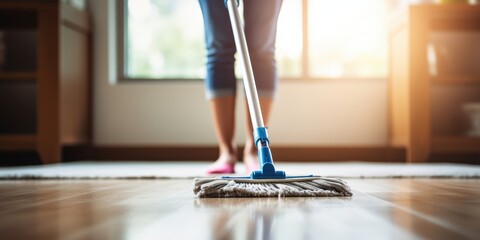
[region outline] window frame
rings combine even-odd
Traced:
[[[132,78],[127,75],[127,67],[128,51],[126,51],[127,45],[128,22],[127,13],[128,0],[119,0],[116,5],[117,39],[117,78],[120,83],[138,83],[142,82],[147,83],[153,83],[177,81],[203,81],[203,78]],[[279,79],[282,81],[309,82],[316,81],[335,81],[358,80],[364,80],[368,81],[372,80],[377,81],[388,79],[388,74],[383,77],[340,77],[336,78],[330,77],[315,77],[309,74],[309,42],[310,44],[309,35],[309,21],[308,0],[301,0],[302,8],[301,6],[302,22],[302,48],[300,61],[301,63],[301,71],[298,77],[287,76],[285,77],[280,76]],[[387,56],[387,61],[389,61],[389,57]],[[389,39],[387,45],[389,47]]]

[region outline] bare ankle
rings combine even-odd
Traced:
[[[216,159],[216,163],[231,163],[233,164],[237,162],[237,157],[238,159],[236,146],[232,146],[220,146],[219,149],[219,156],[217,160]]]
[[[220,157],[221,155],[230,156],[236,156],[237,154],[237,147],[234,145],[230,145],[232,146],[220,146],[219,149]]]

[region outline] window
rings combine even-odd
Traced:
[[[387,76],[387,16],[391,1],[381,0],[284,0],[278,24],[277,43],[277,55],[278,67],[281,77],[291,79],[356,78],[381,78]],[[202,79],[205,74],[204,64],[205,60],[203,21],[200,8],[197,1],[187,0],[123,0],[120,25],[123,41],[120,60],[120,72],[124,79]]]
[[[126,40],[124,45],[123,54],[124,59],[123,68],[123,73],[127,79],[167,79],[202,78],[204,74],[204,69],[203,64],[205,55],[204,50],[203,27],[202,16],[197,2],[190,0],[125,0],[125,12],[124,26],[125,31],[123,36]]]
[[[335,78],[340,77],[344,78],[355,77],[383,77],[387,76],[387,45],[388,41],[387,24],[387,0],[337,0],[333,1],[323,0],[309,0],[308,5],[309,55],[309,74],[314,77],[328,77]]]

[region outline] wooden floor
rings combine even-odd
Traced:
[[[0,239],[290,239],[480,239],[480,180],[454,179],[347,179],[354,191],[353,198],[309,198],[197,199],[192,192],[192,180],[54,180],[0,181]]]

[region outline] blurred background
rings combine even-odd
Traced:
[[[278,23],[277,48],[278,67],[281,79],[269,127],[272,146],[302,153],[307,148],[316,150],[300,159],[309,160],[323,156],[328,160],[369,160],[404,161],[415,158],[410,151],[420,145],[419,161],[431,160],[434,153],[469,153],[477,160],[480,149],[478,113],[480,98],[480,35],[477,15],[478,5],[476,0],[416,0],[284,0]],[[53,38],[59,47],[58,55],[43,49],[40,36],[54,35],[42,29],[41,16],[31,11],[1,10],[0,39],[0,100],[0,150],[40,149],[39,142],[55,142],[39,152],[53,152],[58,161],[63,146],[86,145],[92,158],[97,158],[96,152],[106,153],[103,158],[122,158],[121,149],[137,150],[140,158],[165,159],[170,157],[161,150],[209,149],[207,155],[186,154],[181,158],[209,160],[216,154],[216,142],[209,106],[204,94],[205,59],[203,22],[198,2],[189,0],[61,0],[59,38]],[[40,87],[45,80],[35,83],[35,79],[44,77],[42,64],[56,59],[59,74],[56,78],[58,98],[39,106],[42,96],[52,96],[53,87]],[[241,74],[238,70],[237,141],[241,146],[244,138],[245,112],[241,81]],[[426,21],[427,30],[415,32],[416,21]],[[42,121],[51,124],[46,128],[40,127]],[[50,140],[40,141],[41,136],[50,136]],[[45,56],[61,58],[44,61]],[[323,150],[335,149],[324,156]],[[62,79],[72,79],[73,85]],[[141,155],[147,149],[151,154]]]

